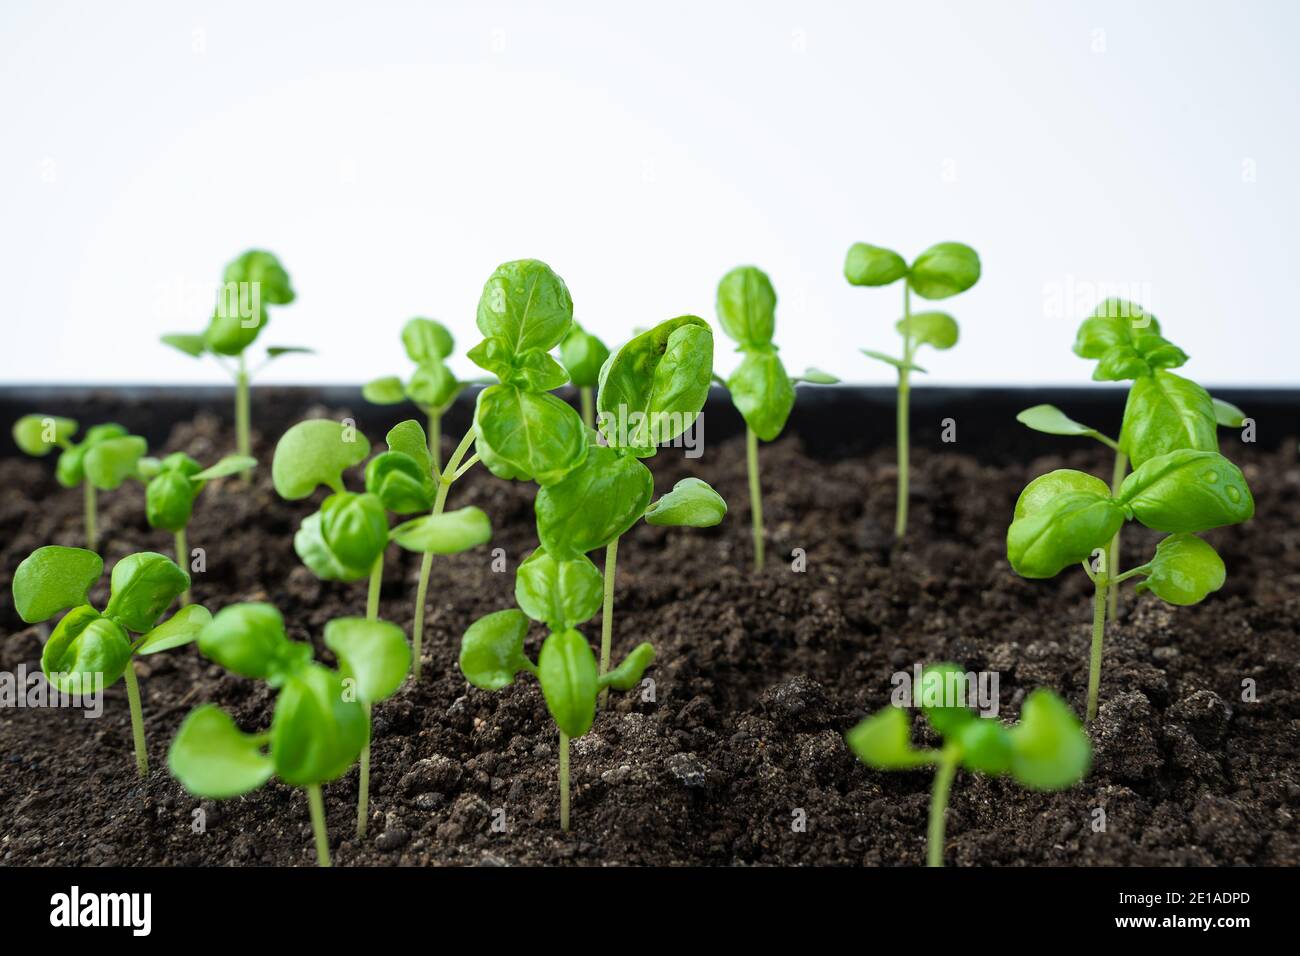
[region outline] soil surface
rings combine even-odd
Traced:
[[[557,735],[532,678],[493,694],[470,687],[456,667],[461,632],[480,615],[513,605],[513,568],[535,545],[531,484],[501,482],[478,466],[454,487],[449,506],[480,505],[496,529],[490,546],[435,561],[427,612],[423,678],[375,709],[370,834],[354,838],[357,770],[324,787],[335,864],[922,864],[931,772],[876,773],[855,761],[842,732],[889,701],[892,674],[942,659],[998,673],[1002,719],[1014,719],[1028,690],[1051,686],[1082,713],[1091,612],[1091,586],[1080,570],[1038,583],[1019,579],[1005,562],[1004,535],[1016,494],[1033,475],[1067,465],[1110,476],[1105,449],[1064,451],[1009,467],[982,463],[962,449],[916,452],[911,528],[905,545],[892,545],[894,458],[892,448],[851,460],[812,461],[792,435],[762,449],[770,566],[752,575],[743,440],[721,440],[695,461],[667,448],[651,462],[659,494],[690,473],[708,480],[732,505],[722,526],[706,530],[636,527],[619,545],[615,658],[645,639],[657,647],[653,694],[615,694],[589,734],[573,742],[573,832],[558,830]],[[1300,864],[1300,472],[1293,438],[1269,452],[1224,434],[1224,451],[1242,466],[1258,502],[1254,521],[1207,535],[1228,563],[1227,585],[1196,608],[1174,608],[1125,588],[1119,621],[1108,628],[1092,773],[1071,791],[1034,794],[1005,779],[958,773],[947,823],[946,860],[951,864]],[[275,782],[248,796],[220,802],[193,799],[166,772],[165,751],[185,714],[204,701],[220,704],[248,731],[268,726],[274,697],[264,684],[227,674],[190,647],[138,660],[152,771],[144,782],[136,776],[124,685],[108,690],[101,719],[58,708],[0,710],[0,864],[307,865],[315,862],[305,793]],[[250,487],[233,478],[210,485],[198,502],[188,541],[208,554],[193,595],[212,610],[240,601],[270,601],[282,610],[292,638],[313,642],[320,660],[333,663],[320,638],[328,619],[364,613],[365,584],[319,583],[292,551],[292,532],[319,501],[282,502],[270,487],[270,443],[258,442],[263,464]],[[0,460],[0,671],[37,670],[46,629],[18,621],[9,595],[13,569],[38,545],[81,545],[81,494],[55,484],[52,460]],[[141,486],[100,495],[100,533],[107,566],[135,550],[171,551],[171,536],[146,526]],[[392,549],[386,566],[381,615],[410,630],[419,557]],[[232,448],[232,436],[213,414],[175,427],[163,451],[185,450],[205,464]],[[1124,538],[1126,568],[1150,553],[1155,536],[1131,525]],[[347,415],[349,408],[276,409],[277,417]],[[494,548],[504,549],[505,571],[493,569]],[[102,608],[108,575],[91,597]],[[806,556],[806,569],[793,570],[795,548]],[[543,635],[535,626],[528,649],[534,655]],[[598,618],[583,629],[598,642]]]

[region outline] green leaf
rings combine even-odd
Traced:
[[[145,493],[146,519],[151,527],[175,532],[186,527],[190,521],[193,505],[199,489],[195,482],[181,472],[163,470],[148,482]]]
[[[484,339],[468,351],[467,356],[474,363],[504,381],[510,373],[514,362],[514,352],[512,346],[505,339],[493,336]]]
[[[543,485],[558,481],[585,459],[588,447],[586,430],[579,415],[569,405],[553,395],[524,391],[512,385],[492,385],[479,393],[476,405],[477,450],[484,464],[499,478],[533,480]]]
[[[518,354],[515,358],[513,366],[507,373],[504,380],[508,384],[514,385],[527,392],[545,392],[561,387],[569,382],[569,375],[563,366],[547,353],[533,349]]]
[[[1099,434],[1096,430],[1071,419],[1055,406],[1047,404],[1041,404],[1026,409],[1017,414],[1016,419],[1031,429],[1042,433],[1067,436],[1085,436],[1097,438]]]
[[[710,527],[718,525],[727,514],[727,505],[720,495],[709,485],[699,478],[689,477],[678,481],[671,491],[652,504],[645,512],[645,518],[648,524],[663,526]]]
[[[204,606],[192,604],[182,608],[168,620],[149,631],[136,645],[135,654],[148,655],[186,645],[195,641],[203,630],[212,620],[212,615]]]
[[[924,715],[933,728],[945,738],[953,738],[962,732],[968,724],[977,719],[969,707],[966,694],[967,684],[965,671],[954,664],[945,662],[926,666],[921,674],[921,685],[917,690]]]
[[[478,619],[465,632],[462,638],[459,660],[460,669],[472,685],[487,690],[496,690],[511,684],[519,670],[532,670],[532,665],[523,654],[523,646],[529,627],[528,617],[521,611],[513,608],[492,613]]]
[[[1242,410],[1233,404],[1217,398],[1211,398],[1216,421],[1219,426],[1236,428],[1244,426],[1246,415]]]
[[[328,782],[342,776],[357,760],[370,735],[369,721],[361,702],[346,693],[340,674],[317,664],[307,664],[286,680],[279,693],[271,725],[271,754],[277,776],[291,785],[304,787]]]
[[[367,464],[365,481],[367,491],[377,496],[388,511],[403,515],[428,511],[432,508],[436,492],[435,484],[428,471],[424,470],[419,463],[404,452],[390,451],[376,456]]]
[[[344,492],[328,496],[321,504],[320,532],[326,545],[343,565],[353,568],[370,568],[383,552],[389,542],[389,525],[383,502],[376,494]]]
[[[70,611],[58,624],[44,646],[41,661],[42,670],[50,684],[67,693],[87,693],[110,686],[122,676],[131,659],[131,645],[127,634],[119,624],[101,615],[90,606],[84,605]]]
[[[199,357],[206,351],[206,343],[205,336],[201,334],[167,334],[160,337],[161,342],[182,352],[192,357]]]
[[[600,339],[583,328],[575,321],[571,325],[560,345],[561,360],[573,384],[577,387],[593,388],[598,385],[600,371],[610,354],[608,349]]]
[[[900,370],[907,370],[922,373],[927,373],[927,370],[920,366],[888,355],[880,352],[863,348],[858,351],[870,358],[883,362]]]
[[[215,464],[193,475],[196,480],[207,481],[229,476],[256,468],[257,460],[251,456],[231,455],[222,458]]]
[[[433,459],[429,449],[428,438],[424,429],[419,422],[409,419],[395,425],[387,434],[385,441],[390,451],[402,453],[416,462],[422,475],[431,481],[434,473]]]
[[[202,467],[195,459],[183,452],[176,452],[168,455],[158,461],[158,472],[167,471],[179,473],[185,476],[198,478]],[[255,462],[253,459],[243,459]]]
[[[441,409],[448,405],[462,389],[463,385],[449,368],[441,362],[432,361],[418,366],[406,388],[406,395],[420,407],[431,410]]]
[[[490,541],[492,532],[490,519],[480,508],[468,506],[457,510],[434,515],[426,515],[400,524],[391,532],[391,538],[403,549],[422,553],[443,554],[460,553]]]
[[[743,347],[769,346],[774,335],[776,294],[769,278],[764,272],[753,266],[740,266],[728,272],[720,282],[717,291],[716,308],[720,323],[727,335]]]
[[[305,347],[279,346],[268,346],[266,350],[268,361],[285,355],[294,354],[316,354],[313,349]]]
[[[1179,606],[1187,606],[1199,603],[1210,593],[1219,590],[1225,582],[1226,572],[1224,563],[1213,547],[1197,536],[1183,533],[1171,535],[1161,540],[1149,565],[1148,577],[1135,587],[1138,592],[1148,589],[1168,603]]]
[[[586,622],[600,610],[603,600],[603,574],[586,555],[558,561],[543,548],[538,548],[516,569],[515,598],[521,610],[534,620],[545,623],[555,632]]]
[[[290,304],[295,298],[288,274],[276,256],[268,251],[252,249],[245,252],[226,266],[224,276],[225,282],[257,284],[261,301],[272,304]]]
[[[561,481],[540,489],[535,499],[538,539],[549,554],[561,559],[572,558],[604,546],[628,530],[645,512],[654,491],[653,475],[638,459],[605,446],[596,445],[590,447],[585,461]]]
[[[571,629],[550,634],[542,645],[538,662],[538,676],[548,710],[560,730],[572,738],[578,738],[588,732],[594,720],[598,682],[596,659],[585,638],[578,631]]]
[[[254,315],[250,304],[247,315],[229,314],[223,301],[215,310],[203,335],[205,348],[214,353],[227,356],[239,356],[255,341],[267,324],[268,318],[264,304],[260,306]]]
[[[1208,393],[1196,383],[1170,372],[1158,370],[1153,373],[1139,376],[1134,382],[1127,399],[1120,439],[1121,450],[1127,453],[1135,469],[1150,459],[1178,449],[1189,449],[1218,452],[1217,424],[1213,403]]]
[[[1148,528],[1169,533],[1197,532],[1245,521],[1254,515],[1254,500],[1240,468],[1216,452],[1183,449],[1150,459],[1140,466],[1123,481],[1117,501],[1131,509],[1133,516]]]
[[[961,764],[969,770],[994,775],[1004,773],[1010,769],[1013,753],[1010,732],[994,718],[976,718],[963,726],[958,734],[961,751]]]
[[[917,312],[898,320],[895,327],[900,334],[909,335],[916,343],[928,345],[939,350],[948,350],[958,342],[959,330],[957,322],[948,314],[936,311]]]
[[[30,624],[47,620],[61,611],[88,603],[88,591],[103,573],[103,561],[99,555],[86,549],[58,546],[44,546],[33,552],[20,563],[13,576],[12,589],[15,609],[23,621]]]
[[[66,488],[77,487],[84,479],[83,459],[88,447],[84,444],[67,447],[63,450],[56,461],[56,478],[60,485]]]
[[[92,445],[88,448],[83,459],[83,466],[87,480],[99,490],[115,490],[127,479],[136,475],[138,460],[147,453],[147,443],[143,437],[128,435],[102,441]]]
[[[733,401],[748,426],[764,441],[772,441],[780,434],[794,405],[795,397],[794,385],[775,350],[768,348],[748,351],[739,366],[728,379],[727,386]]]
[[[315,419],[297,423],[287,430],[277,443],[272,464],[273,483],[278,494],[288,500],[299,500],[312,494],[318,485],[324,485],[336,492],[343,491],[341,476],[344,471],[364,461],[370,452],[370,444],[366,437],[354,428],[331,420]]]
[[[226,713],[213,704],[205,704],[191,712],[182,724],[168,751],[168,766],[173,776],[193,795],[213,799],[231,798],[253,791],[268,781],[274,772],[274,762],[264,751],[267,736],[243,734]]]
[[[848,251],[844,268],[844,275],[849,283],[856,286],[883,286],[893,283],[907,274],[907,265],[901,256],[891,250],[859,242],[852,245]]]
[[[477,326],[484,336],[502,338],[514,355],[530,349],[551,350],[563,340],[572,319],[573,301],[563,280],[544,263],[537,260],[525,259],[505,263],[499,266],[485,284],[478,306]]]
[[[1017,573],[1026,578],[1051,578],[1070,565],[1085,560],[1098,548],[1104,548],[1125,520],[1124,510],[1110,497],[1109,488],[1101,480],[1077,471],[1062,469],[1038,477],[1023,490],[1016,505],[1013,521],[1007,532],[1007,557]]]
[[[14,443],[26,454],[42,458],[59,445],[70,442],[79,427],[75,420],[53,416],[32,414],[24,416],[15,423],[12,430]]]
[[[404,326],[401,332],[401,339],[409,359],[417,365],[435,362],[439,363],[451,355],[454,349],[454,340],[452,334],[441,323],[427,318],[417,317],[409,320]]]
[[[913,768],[933,763],[934,752],[915,749],[911,743],[911,719],[907,712],[897,707],[889,706],[861,721],[845,734],[846,743],[858,759],[870,767],[887,770]]]
[[[316,512],[303,519],[294,538],[294,549],[298,556],[314,575],[323,580],[356,581],[368,577],[372,569],[373,563],[362,566],[351,565],[344,562],[333,552],[323,537],[320,512]]]
[[[406,396],[405,389],[399,376],[385,376],[366,383],[362,388],[363,397],[368,401],[375,404],[387,405],[398,404],[405,400]]]
[[[250,678],[273,680],[276,676],[294,671],[311,657],[311,646],[290,641],[286,635],[282,616],[274,606],[266,603],[244,603],[224,607],[198,634],[199,651],[206,657],[231,672]]]
[[[801,375],[794,378],[795,383],[804,383],[820,385],[829,385],[836,384],[840,382],[839,378],[817,368],[809,366]]]
[[[629,691],[640,682],[646,669],[653,663],[655,656],[653,645],[645,641],[631,651],[618,666],[597,678],[598,687],[609,687],[621,691]]]
[[[705,320],[689,315],[666,321],[624,343],[602,369],[597,403],[601,431],[611,447],[631,450],[640,457],[652,456],[660,445],[671,441],[689,428],[704,405],[712,381],[713,334]]]
[[[388,698],[398,689],[409,672],[412,658],[410,647],[401,628],[387,621],[349,617],[333,619],[325,625],[324,643],[339,658],[341,675],[355,680],[358,698],[365,704],[373,704]]]
[[[1048,689],[1038,688],[1027,696],[1022,707],[1020,723],[1009,731],[1012,748],[1010,771],[1013,777],[1022,784],[1035,790],[1059,790],[1077,783],[1087,772],[1091,758],[1090,742],[1078,719],[1063,701]]]
[[[981,274],[980,260],[975,250],[963,244],[954,242],[944,242],[932,246],[920,254],[911,266],[908,276],[908,281],[913,291],[925,299],[934,300],[944,299],[965,291],[975,285]]]
[[[1114,298],[1102,302],[1090,317],[1081,324],[1077,333],[1074,351],[1078,356],[1099,361],[1092,378],[1101,381],[1117,381],[1137,379],[1158,369],[1177,367],[1188,361],[1186,354],[1162,336],[1157,319],[1134,303]]]
[[[131,633],[144,633],[150,631],[170,604],[190,587],[190,577],[169,558],[155,552],[140,552],[123,557],[112,569],[110,599],[104,613]]]

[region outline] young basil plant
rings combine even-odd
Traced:
[[[600,370],[611,353],[601,340],[574,321],[560,344],[560,357],[572,383],[579,391],[582,420],[588,429],[595,429],[595,390],[598,386]]]
[[[1173,605],[1195,604],[1224,583],[1224,566],[1211,546],[1194,534],[1247,520],[1254,514],[1254,502],[1241,470],[1217,452],[1181,449],[1146,460],[1122,482],[1117,495],[1098,477],[1063,468],[1038,477],[1028,484],[1019,497],[1007,535],[1007,556],[1016,573],[1031,579],[1052,578],[1070,564],[1081,563],[1094,584],[1094,613],[1089,669],[1087,718],[1090,722],[1097,714],[1107,591],[1132,577],[1145,576],[1142,586]],[[1151,529],[1172,535],[1161,542],[1151,561],[1122,573],[1111,571],[1106,555],[1114,534],[1131,518]]]
[[[926,720],[943,741],[941,749],[917,749],[911,743],[911,717],[905,710],[891,705],[856,725],[845,736],[849,747],[864,764],[879,770],[908,770],[930,765],[936,768],[929,815],[927,862],[931,867],[943,866],[945,815],[951,786],[958,768],[989,775],[1007,775],[1026,788],[1042,791],[1063,790],[1081,781],[1091,762],[1091,744],[1077,717],[1057,695],[1043,687],[1032,691],[1023,701],[1019,723],[1008,728],[995,718],[981,718],[965,706],[957,688],[966,680],[963,672],[952,663],[924,668],[919,695]]]
[[[187,454],[178,451],[160,460],[142,458],[139,467],[142,478],[148,478],[145,495],[146,519],[151,527],[173,532],[176,563],[183,568],[188,566],[190,558],[186,530],[192,515],[194,503],[208,481],[244,472],[256,466],[256,459],[235,455],[225,457],[207,469]],[[191,603],[188,589],[182,596],[182,605]]]
[[[191,643],[212,617],[202,605],[187,605],[160,624],[159,620],[174,600],[189,588],[189,578],[181,568],[162,555],[150,552],[133,553],[119,560],[111,572],[109,600],[102,613],[89,603],[88,592],[103,574],[103,559],[91,550],[48,545],[31,553],[17,568],[12,583],[14,606],[24,622],[39,623],[67,610],[45,643],[40,664],[47,680],[59,693],[95,698],[121,677],[126,684],[137,766],[142,778],[149,772],[139,687],[132,663],[132,655],[149,655]]]
[[[914,362],[917,349],[924,344],[943,351],[957,344],[959,330],[955,318],[940,311],[911,312],[911,292],[929,300],[942,300],[970,289],[980,279],[981,265],[977,253],[971,247],[955,242],[943,242],[926,249],[909,266],[901,256],[891,250],[862,243],[854,243],[848,251],[844,271],[847,281],[854,286],[886,286],[903,278],[903,316],[895,325],[903,340],[902,357],[895,357],[865,348],[863,354],[895,367],[898,378],[897,426],[898,467],[898,494],[895,531],[898,540],[905,536],[908,512],[910,373],[926,371]]]
[[[170,748],[168,760],[170,771],[190,793],[203,798],[224,799],[252,792],[274,776],[307,792],[318,864],[330,866],[329,845],[320,786],[345,774],[370,745],[370,707],[394,694],[410,669],[410,650],[401,629],[388,622],[355,618],[334,619],[325,625],[324,640],[339,662],[338,671],[313,662],[311,644],[288,640],[280,611],[267,603],[246,603],[223,608],[198,635],[199,649],[205,656],[235,674],[265,681],[278,692],[269,731],[253,734],[242,732],[226,712],[208,703],[188,714]]]
[[[516,597],[521,609],[502,610],[480,618],[463,634],[459,662],[463,674],[475,687],[496,691],[513,683],[517,674],[525,670],[538,678],[548,710],[559,731],[559,781],[561,830],[570,830],[570,740],[588,733],[594,721],[598,694],[610,688],[626,691],[636,686],[655,657],[650,643],[639,644],[616,669],[600,674],[592,649],[575,625],[592,617],[601,604],[600,573],[585,555],[558,561],[540,548],[519,566],[516,576]],[[546,623],[549,631],[535,664],[523,651],[530,618]]]
[[[32,414],[20,418],[13,426],[14,443],[27,455],[44,457],[57,447],[61,450],[56,465],[55,478],[63,487],[72,488],[82,485],[83,491],[86,547],[93,552],[97,549],[97,490],[115,490],[129,478],[139,478],[139,462],[148,452],[145,438],[129,434],[123,426],[112,423],[91,426],[79,444],[72,440],[79,427],[76,421],[55,416]]]
[[[1118,438],[1113,439],[1088,426],[1075,421],[1052,405],[1036,405],[1017,414],[1017,420],[1034,430],[1048,434],[1091,437],[1115,451],[1110,494],[1117,495],[1131,463],[1134,468],[1153,457],[1180,449],[1219,451],[1216,426],[1239,427],[1246,416],[1234,406],[1211,397],[1201,386],[1168,370],[1185,364],[1189,356],[1163,336],[1158,319],[1135,304],[1121,299],[1107,299],[1080,325],[1073,350],[1078,356],[1097,361],[1092,378],[1098,381],[1132,381]],[[1113,575],[1121,572],[1121,536],[1118,531],[1108,547],[1108,565]],[[1116,617],[1119,589],[1109,591],[1108,616]]]
[[[287,272],[273,253],[260,250],[248,250],[227,265],[224,273],[222,290],[207,328],[200,334],[168,334],[161,337],[162,342],[196,359],[208,353],[234,378],[236,388],[235,407],[237,455],[251,458],[250,379],[267,363],[285,354],[308,353],[310,349],[300,347],[268,346],[264,362],[250,373],[245,353],[260,335],[268,320],[267,305],[289,305],[296,297]],[[232,369],[226,359],[236,358],[236,366]]]
[[[809,368],[802,376],[792,377],[788,375],[772,341],[775,323],[776,294],[768,276],[756,267],[743,265],[728,272],[718,285],[716,309],[723,331],[736,342],[743,357],[741,363],[725,382],[733,402],[745,421],[747,437],[747,466],[750,492],[755,572],[761,572],[764,562],[764,537],[758,443],[776,440],[784,427],[795,402],[795,386],[800,383],[835,384],[839,379],[815,368]]]
[[[600,433],[607,444],[595,444],[595,433],[584,458],[563,479],[542,485],[535,502],[539,541],[548,553],[564,561],[604,547],[605,551],[600,675],[609,671],[612,642],[614,586],[619,538],[643,517],[651,525],[709,527],[719,524],[727,511],[726,503],[706,482],[692,478],[684,479],[653,505],[653,476],[642,460],[655,456],[660,445],[678,439],[692,426],[707,397],[712,376],[713,334],[705,320],[690,315],[668,320],[630,339],[603,365],[597,398]]]
[[[405,384],[398,376],[388,376],[373,380],[363,387],[363,395],[370,402],[386,405],[398,404],[405,400],[413,402],[425,416],[428,424],[428,446],[436,470],[441,470],[441,422],[445,413],[468,383],[460,381],[446,364],[454,349],[454,337],[442,324],[430,319],[417,317],[408,321],[401,331],[402,342],[408,356],[417,368]]]

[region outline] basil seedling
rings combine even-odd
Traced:
[[[614,589],[619,538],[643,517],[651,525],[707,527],[719,524],[727,512],[726,503],[708,484],[697,478],[684,479],[652,505],[653,476],[642,460],[655,456],[660,445],[678,439],[694,422],[706,400],[712,376],[713,334],[705,320],[690,315],[668,320],[630,339],[603,365],[596,402],[603,445],[591,443],[583,459],[558,481],[543,482],[535,501],[539,541],[547,553],[561,560],[570,560],[602,547],[605,553],[600,675],[609,671],[612,641]]]
[[[904,259],[893,251],[863,243],[854,243],[848,251],[844,271],[847,281],[854,286],[885,286],[903,278],[903,316],[895,325],[903,340],[903,354],[899,358],[863,348],[863,354],[895,367],[898,378],[897,426],[898,467],[898,495],[895,532],[899,540],[905,535],[908,511],[910,373],[926,371],[914,363],[916,351],[922,344],[945,351],[955,345],[959,334],[958,325],[951,315],[937,311],[911,312],[911,292],[929,300],[942,300],[963,292],[975,285],[981,274],[980,259],[973,249],[960,243],[946,242],[932,246],[920,254],[909,267]]]
[[[850,749],[865,765],[882,770],[907,770],[929,765],[936,768],[929,815],[927,861],[930,867],[943,866],[945,815],[951,786],[958,768],[990,775],[1007,775],[1030,790],[1053,791],[1073,786],[1085,776],[1091,760],[1091,745],[1076,716],[1058,696],[1043,687],[1033,691],[1023,701],[1019,723],[1008,728],[994,718],[980,718],[964,705],[955,688],[966,679],[960,669],[950,663],[924,668],[919,696],[927,723],[944,739],[941,749],[917,749],[911,743],[911,719],[906,711],[891,705],[856,725],[845,736]]]
[[[1195,604],[1223,584],[1224,566],[1208,544],[1191,536],[1198,532],[1246,521],[1254,514],[1254,501],[1241,470],[1217,452],[1183,449],[1147,459],[1122,482],[1116,495],[1097,477],[1065,468],[1035,478],[1020,494],[1007,535],[1007,557],[1017,573],[1030,579],[1051,578],[1073,563],[1080,562],[1094,584],[1094,610],[1088,686],[1087,720],[1096,718],[1108,589],[1139,575],[1147,576],[1143,586],[1171,604]],[[1161,542],[1152,561],[1122,573],[1112,572],[1106,559],[1113,535],[1130,519],[1175,537]]]
[[[237,453],[242,457],[251,457],[250,380],[267,363],[285,354],[311,352],[304,347],[267,346],[264,362],[250,373],[244,353],[257,339],[268,322],[267,305],[286,305],[292,303],[296,297],[286,270],[271,252],[250,249],[228,264],[224,273],[223,289],[207,328],[201,334],[168,334],[161,337],[163,343],[196,358],[209,354],[233,377],[236,386],[235,407]],[[238,361],[232,370],[226,360],[232,356]]]
[[[322,501],[319,511],[303,519],[294,540],[295,551],[312,572],[324,580],[354,581],[369,577],[365,618],[378,620],[384,554],[390,542],[424,555],[415,606],[414,640],[415,674],[418,679],[426,590],[432,554],[459,553],[490,540],[491,526],[486,514],[474,506],[445,514],[443,510],[450,485],[469,465],[457,468],[470,443],[472,432],[461,443],[443,474],[435,479],[425,434],[417,421],[409,420],[394,427],[387,435],[389,450],[374,457],[366,467],[366,492],[348,492],[342,480],[343,472],[363,461],[370,453],[370,442],[350,425],[319,419],[296,423],[279,439],[272,464],[273,482],[278,493],[289,501],[310,497],[321,484],[333,492]],[[358,836],[364,836],[367,818],[369,767],[368,747],[361,754]],[[431,512],[390,528],[389,511],[402,515]]]
[[[746,424],[747,463],[751,508],[755,572],[761,571],[764,563],[764,537],[758,441],[775,441],[784,427],[795,401],[795,386],[800,383],[835,384],[839,379],[815,368],[809,368],[802,376],[792,377],[788,375],[772,341],[775,323],[776,294],[768,276],[756,267],[742,266],[728,272],[718,285],[716,308],[722,328],[737,344],[743,358],[739,366],[724,383]]]
[[[599,383],[600,371],[610,354],[608,349],[598,337],[587,331],[574,320],[560,345],[560,357],[572,383],[579,391],[582,420],[588,429],[595,429],[595,408],[594,395]]]
[[[103,559],[91,550],[48,545],[31,553],[17,568],[12,583],[14,607],[26,623],[44,622],[60,612],[67,611],[46,641],[41,658],[42,671],[51,685],[65,694],[96,695],[122,677],[127,690],[137,766],[142,778],[149,771],[139,688],[132,662],[132,655],[149,655],[191,643],[212,617],[202,605],[185,606],[163,623],[157,623],[171,603],[189,587],[189,578],[181,568],[160,554],[144,551],[121,558],[112,570],[110,598],[102,613],[89,604],[88,592],[103,573]]]
[[[55,477],[63,487],[73,488],[81,484],[83,491],[86,547],[92,551],[97,549],[97,490],[115,490],[128,478],[138,477],[139,460],[148,453],[145,438],[129,434],[123,426],[111,423],[91,426],[80,443],[73,442],[72,438],[78,430],[78,423],[71,419],[34,414],[22,417],[13,426],[14,443],[26,454],[43,458],[57,447],[62,449],[56,464]]]
[[[180,567],[188,567],[189,559],[186,530],[192,514],[194,502],[208,481],[246,471],[256,466],[256,460],[250,457],[228,456],[206,469],[186,453],[176,452],[160,460],[142,459],[139,467],[142,477],[148,477],[146,488],[146,518],[151,527],[170,531],[174,534],[175,560]],[[190,594],[188,590],[182,594],[182,605],[190,604]]]
[[[459,663],[463,674],[475,687],[496,691],[513,683],[517,674],[524,670],[538,678],[548,710],[559,731],[559,780],[561,829],[570,830],[570,805],[569,768],[571,739],[588,733],[594,721],[598,693],[610,687],[628,691],[636,685],[654,658],[653,646],[645,642],[632,651],[617,669],[599,675],[595,657],[584,636],[573,625],[577,619],[589,619],[599,605],[599,573],[586,557],[560,562],[539,550],[520,566],[516,578],[516,596],[524,610],[507,609],[481,617],[463,634]],[[547,621],[550,631],[541,648],[536,664],[523,651],[531,617]]]
[[[389,376],[373,380],[363,387],[363,395],[368,401],[389,406],[410,399],[425,415],[428,425],[428,446],[436,469],[441,470],[441,422],[444,414],[468,383],[460,382],[445,362],[454,350],[454,337],[442,324],[430,319],[417,317],[408,321],[401,331],[402,342],[408,356],[417,368],[405,384],[398,376]]]
[[[1071,419],[1053,405],[1038,405],[1020,412],[1016,419],[1034,430],[1049,434],[1091,437],[1115,451],[1110,494],[1117,495],[1131,463],[1136,467],[1152,457],[1182,448],[1209,451],[1219,451],[1216,426],[1239,427],[1245,415],[1233,405],[1212,398],[1201,386],[1168,370],[1184,365],[1189,357],[1182,350],[1162,336],[1159,320],[1132,302],[1108,298],[1079,326],[1073,351],[1081,357],[1098,361],[1092,377],[1099,381],[1132,380],[1118,440]],[[1118,531],[1108,547],[1108,566],[1113,574],[1120,573],[1120,535]],[[1108,600],[1108,615],[1116,617],[1119,589],[1111,589]]]
[[[311,644],[288,640],[280,612],[268,603],[248,603],[223,608],[198,635],[199,649],[205,656],[237,675],[264,680],[278,692],[269,731],[250,735],[240,730],[226,713],[214,705],[206,704],[188,714],[170,748],[167,762],[172,773],[192,795],[222,800],[256,790],[273,776],[307,791],[318,864],[330,866],[329,845],[320,786],[344,775],[370,743],[370,707],[396,692],[410,668],[410,650],[401,629],[388,622],[355,618],[334,619],[325,625],[324,640],[339,662],[338,671],[313,662]]]

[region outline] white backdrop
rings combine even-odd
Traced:
[[[473,310],[482,282],[500,260],[544,258],[569,282],[580,322],[614,342],[638,326],[690,311],[714,321],[714,286],[727,268],[750,261],[769,271],[780,296],[777,339],[792,370],[814,363],[855,382],[890,382],[890,370],[857,354],[857,346],[895,351],[900,291],[849,288],[840,269],[851,241],[889,245],[908,256],[948,238],[976,246],[986,270],[978,287],[946,304],[963,325],[963,341],[950,353],[924,355],[930,383],[1085,383],[1091,366],[1070,354],[1074,327],[1104,286],[1143,300],[1192,359],[1187,372],[1207,384],[1295,385],[1300,284],[1299,4],[1291,2],[779,2],[533,3],[6,2],[0,8],[0,266],[4,289],[0,382],[223,382],[223,372],[156,344],[159,332],[201,330],[224,262],[251,245],[275,250],[292,274],[299,301],[275,312],[263,342],[314,346],[319,355],[280,359],[262,381],[353,382],[409,369],[396,334],[406,317],[429,314],[453,327],[461,354],[476,341]],[[719,370],[735,361],[720,342]]]

